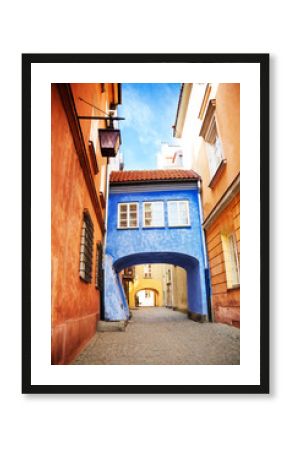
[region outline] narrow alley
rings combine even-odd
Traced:
[[[52,83],[51,88],[51,335],[51,364],[174,365],[238,365],[240,358],[239,338],[240,316],[240,135],[240,87],[238,83]]]
[[[183,365],[239,365],[240,343],[240,329],[219,323],[205,323],[201,324],[188,319],[186,314],[163,307],[156,308],[152,307],[142,307],[132,312],[132,318],[124,331],[113,331],[97,332],[87,346],[71,364],[78,365]],[[117,322],[114,329],[117,330]]]

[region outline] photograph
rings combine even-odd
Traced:
[[[260,83],[260,64],[267,65],[267,55],[216,55],[216,64],[212,55],[199,55],[184,55],[184,62],[191,62],[192,70],[182,73],[183,61],[170,60],[170,55],[154,55],[151,62],[143,55],[119,57],[111,55],[91,55],[92,68],[95,60],[96,68],[80,78],[74,67],[85,68],[87,55],[64,55],[39,55],[39,60],[58,62],[44,75],[43,64],[38,75],[33,66],[39,67],[37,56],[23,55],[24,66],[31,71],[31,102],[38,103],[37,92],[42,92],[41,75],[45,77],[45,110],[42,118],[32,112],[30,127],[37,126],[36,121],[45,122],[45,156],[43,181],[47,189],[37,213],[31,237],[36,249],[45,238],[34,234],[38,221],[45,221],[47,257],[45,275],[45,309],[39,305],[24,313],[24,334],[33,338],[31,349],[24,343],[24,390],[46,392],[131,392],[145,392],[148,386],[156,392],[175,392],[173,385],[185,392],[262,392],[267,391],[267,311],[260,308],[260,277],[260,269],[254,261],[260,261],[259,247],[250,241],[262,242],[262,236],[254,233],[260,227],[259,179],[249,188],[250,169],[243,162],[250,143],[253,150],[259,140],[247,126],[241,99],[245,100],[249,82],[247,56],[253,67],[252,90]],[[41,373],[41,358],[50,365],[51,383],[31,383],[32,367],[30,359],[25,357],[32,351],[35,368],[40,335],[50,353],[43,352],[35,372],[35,380]],[[260,91],[253,96],[254,125],[267,147],[267,131],[262,126]],[[143,66],[151,76],[124,76],[121,67],[137,62],[143,56]],[[151,63],[157,64],[162,62],[172,63],[176,69],[173,77],[162,76],[165,64],[157,77],[151,73]],[[75,374],[94,373],[97,380],[94,387],[90,381],[75,383],[76,376],[59,382],[70,371]],[[235,74],[230,77],[219,62],[237,63]],[[262,159],[258,145],[252,171],[259,174]],[[32,223],[40,193],[34,191],[32,174]],[[245,367],[250,370],[254,353],[253,378],[261,380],[252,384],[243,372]],[[166,375],[176,370],[189,371],[185,379]],[[240,194],[240,168],[248,191]],[[254,264],[255,288],[245,270],[252,272],[250,258]],[[187,381],[192,373],[204,381],[189,385]],[[38,309],[45,320],[45,331],[41,331],[41,320],[36,319]],[[228,373],[221,384],[215,376],[216,371]],[[37,162],[32,149],[32,167],[36,173]],[[62,76],[56,73],[54,66],[64,67]],[[227,383],[232,372],[240,380]],[[249,197],[255,210],[250,219]],[[267,95],[267,79],[261,86]],[[30,91],[22,94],[29,103]],[[246,345],[253,348],[253,355],[246,350]],[[244,78],[239,69],[245,64]],[[152,371],[147,383],[145,373]],[[260,182],[267,182],[265,172]],[[37,265],[37,248],[33,260]],[[32,145],[38,138],[32,134]],[[263,242],[267,251],[267,236]],[[249,305],[249,290],[253,296]],[[111,378],[103,382],[107,373]],[[114,373],[117,381],[111,382]],[[241,331],[245,344],[240,339]]]
[[[51,132],[52,140],[52,196],[51,200],[52,222],[52,364],[239,364],[240,291],[239,268],[240,244],[240,84],[185,83],[173,84],[70,83],[66,84],[52,84]]]

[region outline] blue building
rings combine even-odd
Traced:
[[[176,170],[125,171],[111,172],[109,190],[107,236],[105,254],[105,279],[104,316],[105,320],[126,320],[129,316],[129,309],[120,278],[118,274],[125,268],[139,264],[152,264],[156,263],[177,265],[185,269],[187,273],[187,295],[189,316],[193,319],[199,321],[207,321],[209,315],[206,284],[206,258],[201,219],[201,207],[199,187],[200,177],[192,170]]]

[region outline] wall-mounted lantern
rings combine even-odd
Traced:
[[[119,129],[115,129],[112,125],[107,128],[101,129],[98,130],[99,134],[99,141],[100,145],[101,153],[103,157],[114,157],[116,156],[120,146],[121,142],[120,130]]]
[[[107,128],[102,128],[98,130],[101,153],[103,157],[115,157],[119,149],[121,142],[121,137],[119,129],[114,128],[114,121],[125,120],[124,118],[120,117],[115,117],[111,114],[108,114],[101,110],[97,107],[87,102],[79,97],[79,101],[80,100],[99,110],[104,113],[108,117],[102,116],[78,116],[78,120],[106,120],[107,124]]]

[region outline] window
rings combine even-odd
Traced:
[[[239,280],[239,263],[238,258],[237,247],[235,238],[233,234],[222,234],[221,236],[223,249],[224,257],[226,272],[227,284],[227,288],[231,289],[239,286],[240,281]]]
[[[214,176],[221,163],[223,160],[223,155],[221,142],[218,136],[217,131],[215,119],[213,119],[212,126],[212,128],[208,131],[212,134],[211,135],[207,137],[206,144],[208,161],[209,165],[209,169],[211,178]]]
[[[81,234],[80,257],[80,278],[81,278],[88,283],[91,283],[92,277],[92,268],[93,246],[93,238],[94,230],[92,221],[88,211],[84,211],[83,216],[83,222]]]
[[[209,103],[205,116],[201,129],[200,134],[204,139],[206,144],[206,148],[209,167],[210,175],[212,180],[214,176],[218,171],[218,169],[222,167],[226,161],[223,156],[223,151],[220,139],[218,135],[216,120],[215,112],[216,108],[216,104],[215,99],[211,99]]]
[[[171,284],[172,280],[172,275],[171,270],[170,268],[166,270],[166,284]]]
[[[144,268],[144,278],[151,278],[152,276],[152,269],[150,263],[149,265],[145,265]]]
[[[144,202],[143,205],[143,227],[164,227],[164,204],[163,202],[159,202],[155,201],[157,202]]]
[[[132,280],[134,279],[135,271],[134,267],[128,267],[124,269],[123,275],[123,279]]]
[[[103,278],[102,259],[103,253],[102,244],[99,240],[96,246],[96,269],[95,273],[96,277],[96,281],[95,284],[96,288],[102,291],[103,285]]]
[[[168,220],[169,226],[173,227],[176,226],[188,226],[190,225],[189,214],[189,208],[188,201],[184,200],[180,201],[169,201],[168,204]]]
[[[118,205],[118,228],[122,229],[133,228],[138,228],[138,203],[121,203],[119,204]]]

